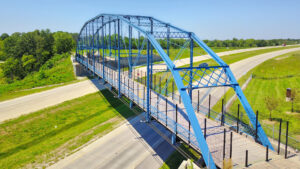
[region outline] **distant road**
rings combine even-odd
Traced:
[[[92,93],[99,91],[97,87],[93,83],[93,81],[88,80],[80,82],[48,90],[42,92],[29,95],[6,101],[0,102],[0,123],[4,121],[9,119],[18,117],[22,115],[37,111],[48,107],[56,105],[65,101],[73,99]]]
[[[217,53],[217,55],[221,57],[222,56],[234,54],[245,52],[253,51],[262,49],[277,48],[282,48],[285,46],[269,46],[267,47],[258,47],[252,48],[240,49],[228,51],[222,52]],[[178,67],[183,66],[189,64],[190,64],[190,58],[185,58],[177,60],[174,64]],[[153,72],[156,73],[166,69],[166,64],[164,63],[159,63],[161,64],[153,65]],[[200,56],[194,56],[193,59],[194,62],[198,62],[212,58],[208,55],[202,55]],[[137,70],[146,72],[147,69],[146,66],[142,66],[144,67],[137,68]],[[296,46],[294,45],[287,45],[290,46]]]
[[[156,169],[160,168],[164,161],[174,150],[171,145],[167,142],[144,122],[140,122],[140,115],[107,134],[101,138],[90,144],[73,154],[61,160],[57,163],[49,167],[51,169],[80,169],[84,168],[93,169],[99,168],[108,169],[106,168],[115,169],[152,169]],[[162,126],[154,122],[152,123],[167,135],[171,134]]]

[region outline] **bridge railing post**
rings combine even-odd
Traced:
[[[285,158],[287,158],[287,154],[288,150],[287,151],[288,147],[288,129],[289,123],[287,120],[286,125],[286,137],[285,150]]]
[[[223,161],[225,159],[225,155],[226,145],[226,129],[224,128],[223,142]]]
[[[208,118],[210,118],[210,113],[211,99],[211,94],[209,94],[209,99],[208,112]]]
[[[281,138],[281,131],[282,123],[282,119],[280,119],[279,131],[278,142],[278,149],[277,153],[280,154],[280,150]]]

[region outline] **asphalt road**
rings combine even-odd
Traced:
[[[277,48],[281,48],[284,46],[269,46],[267,47],[260,47],[252,48],[240,49],[228,51],[222,52],[217,53],[217,54],[219,57],[227,55],[235,54],[245,52],[253,51],[262,49]],[[190,64],[190,58],[185,58],[178,60],[175,62],[174,63],[176,66],[177,67],[183,66],[189,64]],[[153,65],[153,73],[156,73],[162,71],[166,69],[166,64],[162,63],[155,65]],[[198,62],[212,58],[208,55],[202,55],[200,56],[194,56],[193,59],[194,62]],[[144,66],[136,69],[135,70],[146,72],[147,68],[148,67]]]
[[[151,169],[160,168],[164,161],[174,150],[170,144],[166,141],[145,123],[141,121],[141,115],[140,115],[122,125],[118,128],[92,143],[73,154],[63,159],[48,168],[55,169],[80,169],[84,168],[93,169],[99,168],[112,169],[131,169],[135,168],[140,169]],[[163,128],[161,125],[154,123],[157,128],[167,135],[171,134]]]
[[[98,88],[94,85],[93,81],[88,80],[80,82],[48,90],[42,92],[29,95],[6,101],[0,102],[0,123],[4,121],[9,119],[18,117],[22,115],[37,111],[48,107],[56,105],[65,101],[77,98],[85,95],[91,93],[98,91]]]

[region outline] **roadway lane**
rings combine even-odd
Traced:
[[[227,55],[230,55],[240,53],[253,51],[262,49],[279,48],[283,48],[283,46],[269,46],[267,47],[261,47],[251,48],[232,50],[230,51],[220,52],[216,54],[220,57]],[[165,63],[161,63],[159,64],[153,65],[153,73],[155,73],[163,71],[166,69],[166,65]],[[190,64],[190,58],[185,58],[177,60],[174,64],[178,67],[183,66],[189,64]],[[212,58],[210,56],[206,54],[207,55],[195,56],[193,57],[193,61],[196,62],[198,62]],[[145,66],[135,69],[136,73],[137,71],[141,71],[146,72],[147,68],[148,67]],[[293,45],[287,45],[290,46],[295,46]],[[143,73],[142,76],[144,75]]]
[[[152,169],[159,168],[163,163],[163,162],[174,150],[171,145],[167,142],[144,122],[141,122],[141,117],[144,115],[140,115],[122,125],[116,129],[99,139],[71,155],[63,159],[48,168],[53,169],[73,169],[90,168],[88,169],[105,168],[118,169],[122,168],[127,169],[137,168],[144,169]],[[170,133],[160,125],[153,122],[157,128],[165,134],[170,136]]]
[[[56,105],[65,101],[70,100],[92,93],[99,91],[99,89],[94,84],[97,80],[88,80],[80,82],[48,90],[42,92],[29,95],[6,101],[0,102],[0,123],[4,121],[9,119],[18,117],[22,115],[37,111],[48,107]]]

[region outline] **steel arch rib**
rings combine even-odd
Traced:
[[[206,141],[203,134],[200,126],[192,106],[190,97],[189,96],[185,90],[179,90],[183,102],[193,129],[195,133],[196,139],[198,143],[200,149],[205,161],[205,163],[213,169],[216,168],[215,164]],[[130,23],[130,21],[118,16],[118,18],[140,31],[146,36],[153,46],[155,48],[169,68],[173,76],[178,89],[180,89],[184,87],[184,85],[181,79],[179,72],[174,70],[175,66],[169,57],[164,51],[163,49],[152,35],[135,25]]]
[[[184,30],[167,23],[161,21],[151,17],[141,16],[119,15],[104,14],[100,14],[86,22],[81,29],[77,41],[79,41],[81,33],[88,24],[94,21],[100,17],[105,16],[114,17],[114,19],[119,19],[140,32],[145,35],[152,45],[157,51],[171,72],[174,79],[177,87],[182,98],[183,103],[187,113],[196,137],[196,139],[204,159],[207,166],[211,168],[216,168],[215,164],[206,141],[203,134],[195,113],[192,104],[191,99],[186,90],[183,89],[184,85],[181,77],[178,70],[176,70],[175,65],[157,41],[153,35],[145,30],[139,26],[131,22],[125,17],[137,17],[150,18],[157,22],[170,26],[172,28],[184,33],[191,35],[191,38],[202,48],[221,66],[226,66],[226,74],[231,82],[238,84],[233,74],[227,64],[215,53],[201,40],[193,33]],[[230,86],[234,89],[242,104],[253,126],[255,127],[256,117],[251,107],[243,93],[239,85]],[[269,141],[260,124],[258,122],[258,134],[259,138],[263,145],[268,146],[273,150],[273,148]],[[100,26],[97,31],[102,28]]]
[[[202,41],[196,36],[193,34],[192,33],[192,38],[215,60],[219,65],[223,66],[227,66],[225,69],[226,69],[226,74],[229,78],[232,83],[237,84],[238,84],[231,70],[227,64],[216,54]],[[251,124],[254,126],[256,126],[256,116],[252,109],[243,92],[239,85],[235,85],[231,87],[235,90],[235,91],[250,120]],[[268,146],[271,150],[275,150],[274,149],[264,131],[259,122],[258,123],[258,138],[264,146]]]

